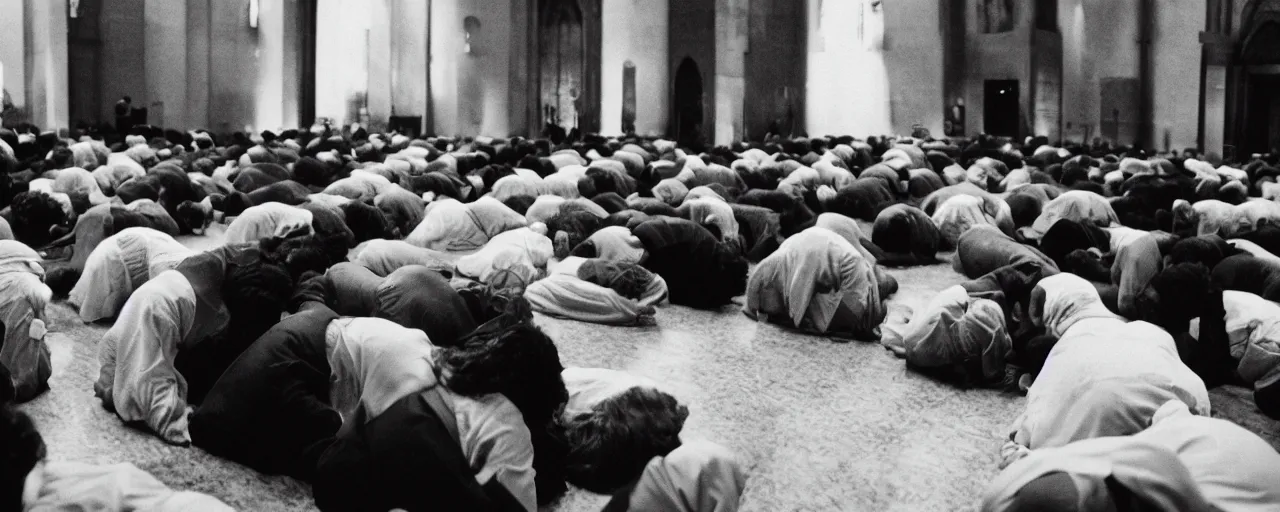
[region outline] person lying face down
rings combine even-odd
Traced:
[[[1030,310],[1032,320],[1045,328],[1046,334],[1058,338],[1027,394],[1027,404],[1011,435],[1011,442],[1030,449],[1061,446],[1074,441],[1096,437],[1137,433],[1147,425],[1158,407],[1167,401],[1177,399],[1191,403],[1197,414],[1209,414],[1209,399],[1203,381],[1180,361],[1173,339],[1164,330],[1145,322],[1128,322],[1106,309],[1091,283],[1073,274],[1058,274],[1041,280],[1033,291]]]
[[[875,219],[871,240],[882,252],[877,262],[886,265],[895,266],[924,265],[936,262],[936,254],[944,245],[942,235],[934,222],[920,209],[904,204],[897,204],[884,209]]]
[[[729,303],[730,299],[745,292],[748,262],[733,248],[716,240],[713,234],[704,227],[687,220],[666,217],[648,220],[631,231],[645,249],[639,264],[667,281],[671,303],[702,309],[717,308]]]
[[[441,508],[451,510],[535,510],[539,504],[548,504],[566,489],[563,480],[563,448],[556,442],[549,442],[552,417],[568,398],[561,374],[562,369],[554,343],[531,324],[526,304],[477,329],[460,347],[439,349],[433,357],[439,384],[401,398],[376,417],[362,406],[321,456],[312,492],[320,510],[387,509],[425,510]],[[422,493],[422,482],[432,482],[431,493]]]
[[[3,344],[0,348],[0,363],[7,371],[5,387],[12,391],[11,399],[22,403],[31,400],[48,388],[48,381],[52,370],[49,350],[44,340],[47,329],[46,307],[53,293],[43,282],[44,272],[39,254],[16,240],[2,240],[0,244],[0,291],[0,324],[4,326]]]
[[[737,510],[747,478],[742,462],[730,450],[710,442],[698,441],[685,444],[666,455],[651,459],[638,480],[614,494],[613,499],[604,507],[604,512],[733,512]]]
[[[290,311],[298,311],[311,302],[322,304],[342,316],[375,317],[389,320],[405,327],[424,331],[436,346],[453,346],[477,325],[460,295],[449,285],[449,281],[438,272],[423,266],[412,265],[399,268],[384,278],[354,263],[342,262],[328,269],[325,274],[308,279],[296,291],[289,307]]]
[[[788,238],[775,253],[760,262],[748,281],[744,314],[754,319],[762,319],[814,333],[868,340],[879,339],[879,326],[886,314],[873,266],[845,237],[825,228],[815,227]]]
[[[1280,482],[1273,469],[1280,464],[1280,456],[1264,439],[1229,421],[1192,414],[1183,402],[1172,400],[1159,407],[1150,427],[1129,436],[1105,437],[1077,441],[1061,447],[1034,450],[1005,469],[986,488],[981,509],[985,512],[1020,511],[1071,512],[1118,510],[1212,512],[1273,510],[1280,501]]]
[[[661,277],[634,263],[584,258],[572,256],[551,265],[548,277],[532,282],[523,293],[535,312],[587,322],[620,325],[635,325],[651,318],[656,312],[655,307],[667,300],[667,285]]]
[[[248,208],[228,225],[225,234],[226,244],[245,243],[256,243],[264,238],[293,236],[312,232],[312,215],[309,210],[274,202]]]
[[[459,252],[476,250],[483,246],[492,238],[503,232],[526,226],[525,216],[519,214],[493,197],[483,197],[474,202],[465,204],[450,198],[438,199],[428,204],[424,219],[412,232],[405,237],[405,241],[419,247],[443,251]]]
[[[897,355],[906,359],[908,367],[966,388],[978,386],[992,386],[1004,383],[1006,372],[1005,365],[1013,346],[1004,322],[1004,313],[995,301],[971,297],[963,287],[957,285],[944,290],[934,297],[923,311],[916,311],[906,326],[885,326],[886,334],[882,343]]]
[[[177,236],[179,232],[178,226],[165,210],[159,204],[149,199],[140,199],[126,205],[112,204],[98,205],[88,210],[77,218],[74,228],[70,233],[50,243],[50,248],[74,244],[68,267],[81,272],[91,253],[102,241],[120,231],[133,227],[144,227],[153,229],[171,236]]]
[[[453,259],[443,252],[417,247],[401,240],[374,239],[365,242],[356,247],[352,253],[351,262],[364,267],[380,277],[385,277],[401,267],[413,265],[420,265],[436,271],[447,277],[451,277],[454,269]]]
[[[1246,254],[1242,254],[1226,258],[1212,270],[1212,278],[1215,285],[1222,289],[1242,291],[1254,294],[1271,301],[1280,301],[1280,264],[1267,258],[1261,258]]]
[[[74,287],[68,292],[64,289],[59,291],[68,296],[68,302],[78,307],[81,320],[88,323],[115,317],[134,290],[144,284],[153,276],[174,268],[185,258],[195,253],[164,233],[144,226],[125,229],[102,241],[89,256],[82,273],[78,273],[71,267],[60,268],[50,273],[49,281],[64,286],[73,279]],[[63,273],[69,273],[69,276],[57,276]]]
[[[985,225],[978,225],[963,234],[958,240],[956,254],[952,261],[953,269],[971,279],[976,278],[1008,265],[1019,265],[1025,263],[1035,263],[1043,268],[1046,276],[1058,273],[1059,268],[1053,260],[1035,248],[1018,242],[994,227]]]
[[[194,492],[172,490],[149,474],[128,463],[101,465],[47,460],[47,450],[41,435],[28,415],[6,405],[0,411],[0,444],[6,447],[5,463],[0,469],[0,505],[6,510],[154,510],[158,512],[177,512],[191,510],[218,512],[233,510],[215,498]]]
[[[1089,222],[1100,227],[1106,227],[1119,223],[1118,217],[1105,197],[1095,193],[1081,190],[1073,190],[1064,193],[1044,205],[1041,214],[1031,226],[1019,230],[1019,234],[1024,238],[1030,240],[1038,240],[1060,219],[1071,219],[1080,222]]]
[[[190,440],[187,430],[187,407],[188,391],[199,398],[245,346],[278,320],[291,281],[285,270],[261,262],[255,249],[226,247],[186,258],[175,269],[161,273],[137,289],[126,302],[116,323],[105,333],[99,347],[100,374],[94,386],[95,395],[125,422],[142,422],[166,442],[186,445]]]
[[[1150,280],[1162,268],[1162,259],[1156,238],[1150,233],[1121,226],[1114,226],[1107,229],[1111,243],[1110,248],[1115,257],[1110,270],[1110,282],[1117,287],[1117,307],[1116,312],[1129,318],[1136,318],[1139,314],[1136,303],[1137,298]]]
[[[665,456],[681,445],[679,435],[689,411],[675,397],[660,390],[660,386],[654,381],[619,371],[595,368],[568,368],[561,373],[570,396],[564,410],[557,419],[569,450],[566,461],[566,475],[570,483],[594,493],[611,494],[639,478],[652,458]]]

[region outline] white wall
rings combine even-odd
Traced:
[[[513,19],[509,0],[433,0],[431,16],[431,90],[436,132],[443,135],[486,136],[505,137],[522,128],[511,126],[510,106],[510,72],[512,43],[507,36],[512,33]],[[466,16],[474,16],[481,21],[480,34],[472,41],[473,53],[465,55],[463,21]],[[460,87],[460,83],[467,83],[467,87]]]
[[[316,116],[331,118],[337,123],[348,124],[357,121],[359,99],[368,93],[369,75],[368,60],[369,54],[368,33],[373,24],[367,0],[317,0],[316,80]]]
[[[1153,38],[1153,78],[1154,98],[1153,107],[1154,141],[1156,149],[1165,150],[1165,137],[1167,131],[1171,148],[1178,150],[1196,146],[1199,123],[1200,65],[1200,53],[1199,32],[1204,30],[1205,20],[1204,0],[1160,0],[1155,3],[1157,21]]]
[[[28,99],[32,122],[45,129],[54,130],[64,128],[69,124],[67,65],[67,26],[66,7],[63,3],[34,0],[26,0],[26,25],[31,38],[28,42],[32,63],[28,77],[30,95]]]
[[[636,66],[636,132],[642,135],[661,135],[666,131],[669,111],[670,83],[668,64],[668,0],[602,0],[601,133],[608,135],[622,134],[623,66],[628,59]]]
[[[146,46],[145,59],[146,97],[150,100],[146,106],[151,109],[148,121],[153,124],[180,129],[191,126],[186,116],[187,94],[187,2],[162,2],[150,1],[145,4],[144,16],[146,28],[143,34]],[[135,104],[141,106],[135,99]]]
[[[808,34],[809,40],[806,115],[807,132],[812,136],[831,135],[851,135],[860,136],[889,133],[893,130],[890,104],[890,85],[884,51],[860,42],[854,24],[858,18],[860,5],[866,0],[809,0],[808,5]]]
[[[10,98],[17,108],[22,108],[27,104],[25,90],[26,79],[24,51],[26,45],[24,27],[26,16],[24,4],[24,0],[0,0],[0,13],[5,13],[0,18],[0,62],[3,66],[3,76],[0,80],[0,86],[9,93]]]

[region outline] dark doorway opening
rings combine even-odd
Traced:
[[[1245,110],[1246,117],[1245,144],[1243,150],[1247,153],[1268,153],[1280,148],[1280,74],[1252,74],[1249,85],[1248,98],[1249,105]]]
[[[674,131],[673,135],[680,146],[692,148],[701,142],[704,106],[703,101],[703,85],[700,71],[696,63],[690,57],[685,57],[678,66],[674,81]]]
[[[983,106],[984,132],[991,135],[1013,137],[1019,136],[1019,113],[1020,109],[1018,80],[986,80],[984,86],[984,102]]]

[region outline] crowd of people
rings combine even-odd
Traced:
[[[105,408],[170,444],[192,445],[260,471],[310,482],[320,510],[534,510],[557,499],[570,485],[613,497],[606,510],[735,511],[747,479],[745,462],[714,441],[680,439],[690,409],[654,381],[610,369],[562,367],[555,342],[534,323],[534,313],[620,326],[652,324],[666,304],[719,311],[739,301],[746,317],[824,338],[881,343],[914,369],[955,385],[1024,391],[1027,406],[1009,432],[1001,472],[984,495],[983,510],[1274,510],[1280,499],[1280,454],[1255,434],[1210,414],[1210,387],[1248,385],[1261,412],[1280,419],[1280,211],[1277,154],[1228,163],[1213,155],[1149,155],[1135,148],[1051,144],[1046,140],[814,137],[693,148],[658,139],[572,135],[567,139],[410,137],[326,126],[226,137],[137,126],[122,141],[75,133],[70,139],[23,125],[0,135],[0,317],[6,327],[0,358],[0,400],[21,403],[49,389],[46,305],[65,298],[86,322],[113,322],[98,346],[101,369],[93,390]],[[48,462],[36,425],[11,406],[0,413],[0,431],[11,453],[0,473],[6,503],[74,505],[94,491],[162,510],[223,509],[215,498],[168,489],[135,467]],[[969,281],[941,291],[906,323],[889,317],[885,303],[899,288],[886,267],[929,265],[947,259]],[[226,223],[223,246],[194,252],[174,237],[202,233],[215,223]]]

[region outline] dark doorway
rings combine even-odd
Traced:
[[[1253,74],[1250,79],[1248,95],[1249,106],[1245,111],[1247,122],[1245,133],[1245,144],[1244,153],[1267,153],[1280,148],[1280,74]]]
[[[73,126],[83,123],[97,124],[103,121],[102,114],[103,108],[100,87],[99,57],[102,46],[100,15],[102,4],[101,0],[81,0],[75,18],[68,18],[68,97],[69,119]]]
[[[546,2],[542,13],[539,50],[542,114],[548,128],[555,126],[567,131],[578,128],[584,78],[583,14],[573,0],[551,0]]]
[[[298,3],[297,20],[297,33],[299,38],[298,91],[298,114],[299,126],[310,126],[315,120],[316,88],[316,66],[317,0],[303,0]]]
[[[696,63],[690,57],[685,57],[681,62],[677,70],[674,80],[674,131],[673,135],[681,147],[695,147],[702,137],[703,111],[703,85],[700,71]]]
[[[984,132],[991,135],[1013,137],[1019,136],[1019,113],[1020,109],[1018,80],[986,80],[984,88],[984,101],[983,108]]]

